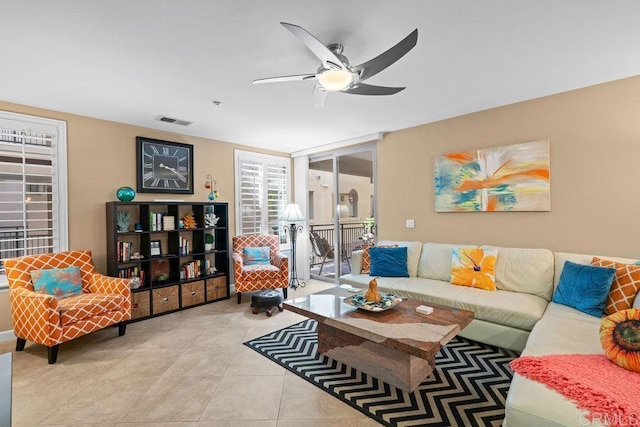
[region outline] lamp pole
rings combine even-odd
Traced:
[[[300,225],[296,225],[294,222],[289,225],[284,227],[284,233],[288,232],[290,236],[291,242],[292,259],[291,262],[291,274],[290,278],[289,287],[290,287],[296,290],[298,286],[302,287],[306,287],[306,282],[298,280],[296,265],[296,245],[297,233],[304,228]]]

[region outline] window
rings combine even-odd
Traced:
[[[251,234],[279,234],[280,228],[280,223],[279,219],[288,201],[290,168],[290,158],[266,155],[236,150],[235,155],[236,170],[235,174],[236,202],[236,235]]]
[[[68,244],[66,207],[67,203],[66,156],[66,122],[0,111],[0,288],[7,288],[6,276],[2,260],[24,255],[54,252],[66,250]]]

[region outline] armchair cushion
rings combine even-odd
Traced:
[[[64,326],[96,316],[105,315],[118,310],[125,304],[125,299],[122,295],[104,294],[82,294],[84,295],[74,296],[60,300],[57,305],[61,315],[60,323]]]
[[[264,246],[262,247],[247,247],[243,248],[243,257],[245,266],[258,265],[270,265],[270,246]]]
[[[33,283],[34,291],[38,293],[44,293],[55,296],[56,298],[60,299],[82,294],[82,282],[79,267],[71,266],[73,267],[36,270],[30,270],[31,279]]]

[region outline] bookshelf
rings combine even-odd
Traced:
[[[139,320],[229,298],[229,284],[230,260],[228,220],[228,204],[219,202],[196,203],[185,202],[106,202],[107,226],[107,268],[109,276],[128,278],[140,277],[140,287],[132,290],[133,310],[132,321]],[[206,235],[213,236],[213,245],[208,244],[212,239]]]

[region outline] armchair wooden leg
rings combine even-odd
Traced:
[[[17,337],[16,347],[16,351],[23,351],[25,347],[26,341],[26,339],[18,338]]]
[[[237,292],[237,303],[240,304],[241,304],[241,292]]]
[[[119,332],[118,336],[124,336],[126,331],[126,326],[127,326],[126,322],[121,322],[118,324]]]
[[[48,364],[55,364],[57,360],[58,351],[59,347],[59,345],[60,344],[49,347],[48,348]]]
[[[287,299],[287,288],[281,288],[283,289],[283,293],[284,299]]]

